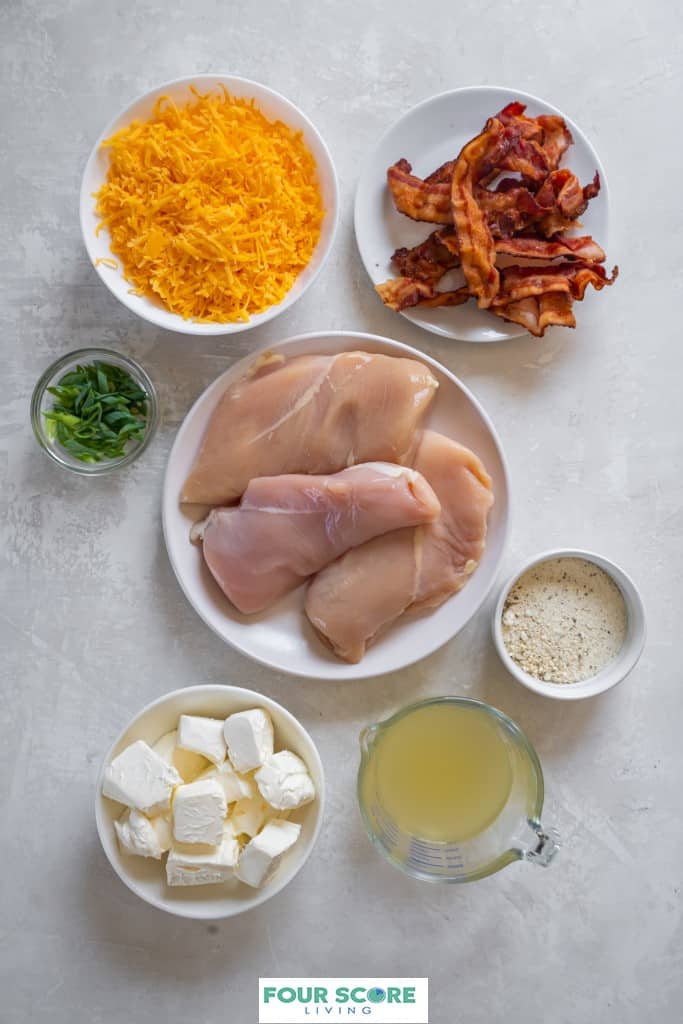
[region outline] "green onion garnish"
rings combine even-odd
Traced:
[[[56,441],[69,453],[82,462],[97,463],[107,459],[122,458],[130,442],[142,440],[146,431],[148,394],[126,371],[115,365],[95,360],[92,364],[78,366],[60,379],[57,385],[46,389],[54,398],[52,409],[44,412],[48,437]]]

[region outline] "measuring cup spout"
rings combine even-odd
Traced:
[[[535,831],[535,841],[524,853],[525,859],[542,867],[547,867],[556,855],[560,848],[560,836],[558,831],[553,828],[544,829],[539,826]]]

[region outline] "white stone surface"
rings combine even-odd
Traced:
[[[195,0],[191,3],[5,0],[0,13],[2,101],[0,300],[3,351],[0,486],[2,876],[0,1016],[5,1024],[207,1022],[255,1023],[258,975],[429,975],[434,1024],[513,1024],[549,1018],[556,1024],[670,1024],[681,1019],[681,661],[675,638],[681,636],[681,236],[681,21],[674,0],[652,2],[496,3],[362,3]],[[167,562],[158,520],[164,463],[177,426],[198,393],[232,361],[269,339],[330,326],[376,331],[422,347],[457,372],[485,403],[503,436],[513,475],[515,512],[506,572],[525,555],[552,545],[583,545],[605,553],[631,571],[642,588],[649,615],[649,642],[639,667],[625,684],[600,698],[570,706],[538,698],[506,677],[489,639],[488,606],[453,643],[419,665],[392,678],[334,686],[277,676],[222,646],[186,604]],[[337,164],[342,186],[342,223],[333,257],[318,282],[292,311],[261,329],[226,341],[173,336],[136,320],[117,304],[88,265],[79,235],[76,193],[91,142],[119,107],[149,86],[194,71],[233,71],[265,82],[297,101],[323,131]],[[534,92],[565,109],[588,133],[608,168],[613,213],[609,255],[622,266],[618,285],[578,309],[579,329],[487,347],[439,341],[383,308],[369,286],[352,240],[352,199],[360,161],[385,127],[411,104],[443,89],[488,81]],[[303,873],[276,899],[241,919],[210,926],[161,916],[121,886],[99,850],[93,819],[93,787],[101,754],[138,707],[168,690],[195,681],[247,685],[279,699],[312,730],[326,766],[330,801],[321,840]],[[547,821],[562,830],[565,849],[547,872],[521,863],[472,886],[444,888],[411,882],[380,861],[362,832],[355,804],[356,737],[361,726],[420,696],[448,692],[485,698],[512,715],[533,738],[547,773]],[[57,355],[89,343],[109,345],[140,358],[158,384],[164,417],[158,437],[140,462],[119,476],[87,481],[63,473],[38,450],[29,428],[28,403],[37,374]]]

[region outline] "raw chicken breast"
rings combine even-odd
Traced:
[[[253,478],[288,473],[333,473],[355,464],[374,460],[410,464],[416,441],[416,431],[439,385],[428,369],[416,360],[348,351],[334,356],[301,356],[288,359],[271,352],[257,362],[248,375],[227,389],[212,416],[197,458],[181,493],[181,501],[221,506],[237,501]]]
[[[485,546],[487,516],[493,501],[490,478],[478,457],[465,447],[433,431],[424,431],[414,465],[430,483],[441,503],[441,516],[429,525],[392,532],[358,546],[320,572],[312,581],[308,589],[305,608],[307,616],[324,641],[345,661],[358,662],[377,635],[406,611],[438,606],[463,587],[479,562]]]
[[[214,509],[203,523],[194,529],[194,539],[202,539],[205,562],[224,593],[242,613],[260,612],[349,549],[387,531],[433,521],[440,513],[439,502],[429,484],[414,469],[383,463],[369,463],[353,467],[331,476],[285,475],[251,480],[239,507]]]

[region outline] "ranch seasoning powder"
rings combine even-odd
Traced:
[[[627,626],[627,613],[623,596],[611,577],[594,563],[584,559],[569,557],[560,557],[545,561],[526,571],[517,581],[507,597],[502,614],[502,634],[507,651],[520,668],[540,680],[558,683],[573,683],[593,677],[615,658],[624,643]]]

